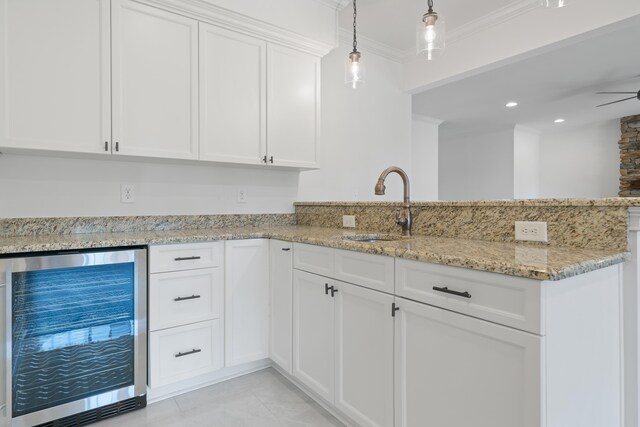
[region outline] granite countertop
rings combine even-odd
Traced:
[[[418,236],[389,241],[363,242],[342,239],[346,236],[366,233],[359,230],[357,232],[343,229],[301,226],[221,228],[204,230],[182,230],[52,235],[18,236],[0,237],[0,254],[7,254],[106,247],[127,246],[257,238],[271,238],[396,257],[542,280],[558,280],[626,261],[630,255],[626,252],[536,245],[521,243],[493,242],[467,239]]]

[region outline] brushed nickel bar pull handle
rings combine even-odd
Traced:
[[[186,356],[201,352],[203,350],[199,349],[195,349],[195,347],[193,350],[185,352],[184,353],[180,352],[175,355],[175,358],[183,357]]]
[[[274,157],[272,156],[271,155],[269,160],[272,165],[274,162]]]
[[[116,152],[119,152],[119,142],[116,142],[115,146],[116,150]]]
[[[289,251],[292,249],[290,248],[282,248],[282,251]]]
[[[191,295],[193,296],[183,297],[178,297],[173,300],[176,302],[178,302],[188,300],[197,299],[201,298],[201,295]]]
[[[436,291],[454,295],[467,298],[471,298],[471,294],[468,292],[461,292],[448,289],[448,287],[440,287],[435,286],[432,288]]]
[[[105,141],[104,146],[104,151],[107,152],[109,151],[108,146],[108,141]]]
[[[192,256],[190,257],[180,257],[174,258],[174,261],[179,261],[194,260],[198,260],[202,258],[199,256]]]

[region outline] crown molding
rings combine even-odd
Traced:
[[[358,46],[358,50],[364,53],[366,52],[370,52],[389,60],[400,63],[403,61],[405,55],[403,51],[372,39],[358,34],[357,36]],[[351,45],[353,40],[353,31],[341,28],[338,31],[338,38],[340,43],[343,44]]]
[[[349,0],[311,0],[331,8],[332,9],[337,11],[338,12],[344,9],[350,2]]]
[[[433,125],[438,126],[444,122],[444,120],[442,120],[428,116],[414,113],[413,115],[412,113],[412,120],[427,123]]]
[[[202,0],[134,0],[134,1],[154,6],[204,22],[259,38],[264,40],[300,50],[321,57],[325,55],[336,46],[327,44],[254,18],[227,9]],[[316,0],[324,3],[324,0]]]
[[[540,8],[538,2],[534,0],[517,0],[487,14],[480,16],[472,21],[457,28],[450,32],[446,37],[446,43],[455,43],[486,29],[506,22],[531,11]]]
[[[542,132],[538,129],[531,127],[525,126],[520,124],[516,124],[514,127],[514,131],[522,131],[531,134],[535,135],[540,136]]]

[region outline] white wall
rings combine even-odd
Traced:
[[[442,121],[427,117],[414,114],[412,122],[411,180],[411,191],[413,200],[438,200],[438,149],[439,133],[438,128]]]
[[[618,142],[620,138],[620,125],[619,120],[611,120],[584,127],[557,132],[542,134],[540,140],[540,197],[546,198],[565,197],[587,197],[591,198],[616,196],[618,192],[619,178],[619,153]]]
[[[283,213],[292,212],[297,190],[297,172],[246,168],[176,164],[130,162],[118,160],[92,160],[1,154],[0,159],[0,217],[85,216],[144,215],[239,213]],[[136,202],[132,204],[120,204],[120,187],[122,183],[134,184]],[[247,203],[238,204],[236,195],[239,188],[246,189]]]
[[[341,45],[322,59],[322,116],[321,139],[319,154],[320,170],[301,172],[298,199],[302,201],[316,201],[323,200],[340,201],[367,200],[402,200],[402,186],[400,177],[394,175],[387,178],[387,196],[374,196],[374,187],[379,174],[387,167],[393,165],[401,167],[411,176],[411,97],[401,89],[401,64],[367,52],[362,48],[363,57],[367,62],[366,87],[355,90],[344,86],[344,64],[352,46]]]
[[[492,199],[513,199],[514,178],[513,173],[514,151],[513,144],[513,129],[508,129],[482,134],[470,134],[449,138],[440,138],[439,149],[439,162],[438,193],[440,200]]]
[[[514,131],[514,188],[513,197],[517,199],[539,198],[540,174],[540,133],[533,129],[529,129],[522,126],[516,125]]]

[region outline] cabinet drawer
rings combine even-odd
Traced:
[[[220,320],[212,320],[186,326],[178,327],[150,333],[150,371],[149,386],[153,388],[163,386],[175,382],[205,374],[220,369],[222,365],[222,349]]]
[[[394,258],[385,256],[362,253],[344,250],[335,250],[335,278],[342,281],[359,285],[376,290],[392,294],[394,291]]]
[[[396,295],[403,297],[523,330],[544,335],[544,327],[542,323],[541,294],[542,285],[540,281],[491,273],[400,259],[396,259]],[[436,287],[462,293],[468,292],[469,297],[455,295],[433,289]]]
[[[180,272],[159,273],[150,275],[149,298],[149,319],[151,331],[168,328],[201,321],[220,318],[221,312],[223,279],[221,267]]]
[[[325,247],[298,243],[294,243],[294,268],[325,276],[333,277],[334,271],[334,249]]]
[[[217,267],[221,265],[222,242],[207,242],[205,243],[179,244],[171,245],[158,245],[150,247],[150,273],[177,271],[202,268]]]

